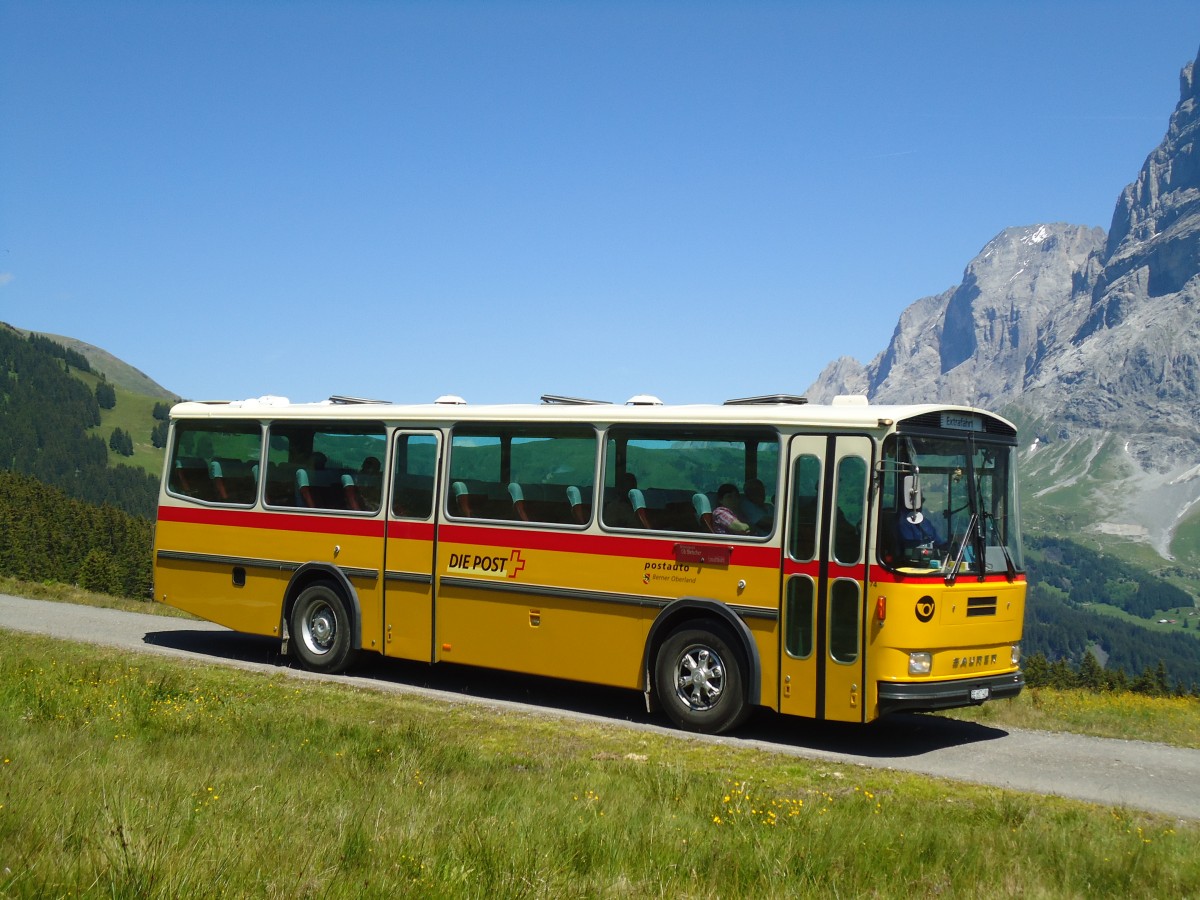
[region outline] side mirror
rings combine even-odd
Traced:
[[[903,483],[903,493],[905,508],[911,511],[919,510],[923,504],[923,499],[920,486],[919,476],[913,475],[904,476]]]

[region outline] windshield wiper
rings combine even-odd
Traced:
[[[976,513],[972,512],[962,539],[954,562],[949,573],[945,577],[945,584],[950,587],[955,584],[961,568],[967,549],[970,545],[973,535],[978,529],[978,517]]]

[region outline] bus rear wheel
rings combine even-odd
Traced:
[[[289,618],[290,645],[292,654],[305,669],[322,673],[336,673],[346,669],[353,657],[352,622],[348,606],[341,592],[328,582],[317,582],[307,587],[298,595]]]
[[[655,687],[662,707],[675,724],[684,729],[702,733],[722,733],[737,725],[748,711],[745,694],[743,667],[733,639],[725,628],[714,623],[697,626],[685,626],[670,634],[660,648],[655,665]]]

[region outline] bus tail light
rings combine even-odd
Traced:
[[[909,653],[909,674],[913,676],[930,674],[932,666],[932,654],[927,651],[918,651]]]
[[[877,620],[882,623],[886,617],[886,596],[879,596],[877,599],[875,612]]]

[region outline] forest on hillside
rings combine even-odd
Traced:
[[[75,498],[97,506],[109,505],[148,520],[154,517],[158,481],[144,471],[127,465],[109,466],[109,445],[104,439],[87,431],[101,423],[98,393],[72,372],[90,372],[88,360],[80,354],[40,335],[25,336],[6,326],[0,326],[0,470],[28,475]]]
[[[30,476],[0,471],[0,574],[32,582],[54,582],[77,585],[85,589],[120,596],[149,600],[152,585],[151,558],[154,525],[149,520],[131,515],[111,506],[96,506],[68,496]]]

